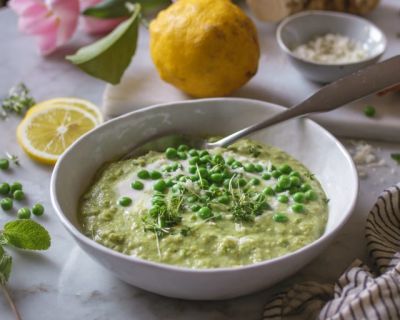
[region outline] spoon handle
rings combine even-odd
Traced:
[[[284,111],[274,115],[261,122],[250,126],[225,137],[213,143],[207,143],[206,147],[210,148],[226,146],[247,135],[261,129],[289,119],[305,115],[316,112],[325,112],[333,110],[346,104],[399,83],[400,83],[400,54],[395,57],[362,69],[358,71],[333,82],[325,86],[300,103]]]

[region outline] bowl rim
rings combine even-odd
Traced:
[[[300,12],[287,17],[280,22],[275,33],[276,39],[281,50],[293,58],[312,65],[319,66],[331,67],[344,66],[356,66],[367,62],[372,61],[378,58],[386,51],[387,47],[387,38],[385,34],[377,25],[365,18],[348,13],[332,11],[314,10],[309,10],[307,11]],[[382,40],[382,50],[359,61],[353,62],[329,63],[317,62],[313,61],[300,57],[293,53],[293,51],[289,49],[285,43],[282,38],[282,32],[286,25],[296,19],[305,17],[306,16],[330,16],[339,19],[357,20],[362,22],[368,25],[376,30],[380,33]]]
[[[112,256],[113,259],[121,259],[127,262],[154,268],[177,272],[183,272],[201,274],[236,272],[263,267],[269,264],[274,264],[291,257],[300,255],[305,251],[311,250],[321,242],[328,240],[341,230],[350,217],[354,209],[358,197],[359,183],[358,176],[355,165],[350,155],[341,142],[335,138],[332,134],[320,125],[309,118],[299,119],[318,129],[330,139],[334,141],[339,150],[345,157],[347,165],[349,165],[352,173],[352,183],[354,186],[352,198],[347,206],[346,213],[341,222],[331,231],[322,235],[317,239],[303,247],[297,250],[275,258],[262,261],[255,263],[239,266],[216,268],[210,268],[198,269],[174,265],[147,260],[131,255],[126,255],[108,248],[85,236],[78,228],[74,226],[64,214],[57,199],[56,192],[56,182],[58,178],[58,173],[65,157],[72,150],[83,140],[90,136],[99,133],[97,132],[108,126],[112,126],[123,119],[139,114],[144,113],[167,106],[186,104],[196,104],[218,102],[239,102],[262,105],[265,109],[270,106],[281,108],[285,107],[272,103],[254,99],[227,97],[229,98],[212,98],[169,102],[154,105],[130,112],[105,122],[86,133],[68,147],[58,160],[52,173],[50,185],[50,192],[51,202],[57,216],[66,230],[75,238],[86,245],[107,255]]]

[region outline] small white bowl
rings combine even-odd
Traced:
[[[325,233],[314,242],[294,252],[278,258],[240,267],[213,269],[191,269],[147,261],[133,256],[128,256],[105,247],[82,234],[77,217],[79,199],[90,184],[97,170],[106,162],[117,158],[127,153],[134,146],[154,136],[174,132],[203,136],[208,135],[226,135],[283,110],[283,107],[260,101],[234,98],[218,98],[214,99],[195,100],[164,104],[136,111],[107,122],[88,133],[72,145],[58,161],[52,175],[51,186],[51,199],[58,216],[64,226],[84,250],[97,261],[121,279],[140,288],[166,296],[187,299],[206,300],[227,299],[251,293],[268,287],[296,272],[325,249],[350,216],[355,203],[358,187],[358,178],[352,159],[342,145],[327,131],[309,119],[295,119],[263,130],[251,136],[252,139],[279,147],[295,157],[309,168],[320,182],[330,200],[329,205],[329,217]]]
[[[331,82],[360,69],[374,63],[381,57],[385,50],[387,41],[383,32],[371,22],[363,18],[350,14],[325,11],[306,11],[291,16],[283,20],[278,27],[276,33],[277,40],[280,47],[289,57],[294,66],[307,78],[313,81],[325,83]],[[321,36],[328,33],[339,34],[347,37],[360,43],[368,53],[367,57],[363,60],[356,62],[333,64],[322,63],[306,60],[294,54],[293,50],[298,46],[308,42],[317,36]]]

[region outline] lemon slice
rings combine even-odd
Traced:
[[[28,110],[27,116],[33,113],[49,106],[55,107],[64,106],[71,106],[79,108],[84,110],[91,114],[95,117],[98,124],[103,123],[103,118],[102,114],[97,106],[89,101],[77,98],[67,97],[61,97],[40,102]]]
[[[18,142],[26,153],[34,159],[42,163],[49,164],[54,164],[65,149],[85,133],[93,128],[98,124],[98,120],[89,112],[75,106],[55,105],[52,104],[42,107],[34,112],[29,112],[18,126],[17,131],[17,138]]]

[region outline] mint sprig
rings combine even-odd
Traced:
[[[9,278],[11,272],[12,264],[12,257],[9,255],[7,253],[3,248],[4,247],[0,246],[0,283],[1,285],[5,285]]]
[[[51,239],[47,230],[38,223],[32,220],[23,220],[21,219],[8,222],[4,225],[3,230],[0,230],[0,287],[3,291],[5,296],[11,307],[17,320],[21,319],[19,312],[7,288],[7,283],[11,273],[12,267],[12,257],[5,251],[3,246],[8,245],[17,248],[27,250],[45,250],[49,248],[51,244]]]
[[[390,155],[393,160],[395,160],[400,166],[400,153],[393,153]]]
[[[1,237],[3,239],[3,243],[11,245],[17,248],[28,250],[45,250],[49,248],[51,244],[51,240],[48,231],[42,226],[36,222],[32,220],[17,220],[6,223],[4,226]]]

